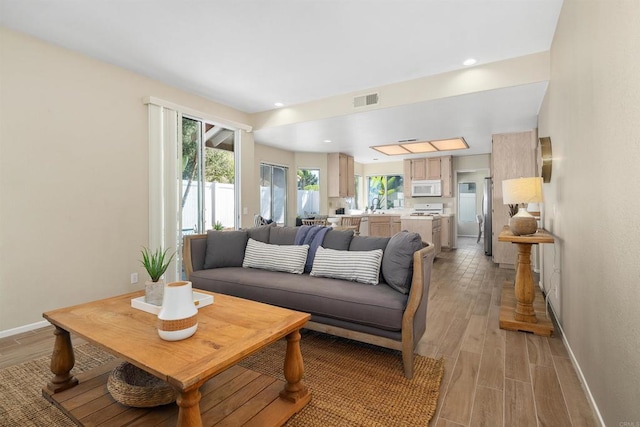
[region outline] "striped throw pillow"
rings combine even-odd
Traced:
[[[242,267],[247,268],[253,268],[301,274],[303,273],[307,256],[309,245],[276,245],[268,244],[249,238],[246,247]]]
[[[379,273],[383,252],[381,249],[369,251],[346,251],[327,249],[319,246],[316,253],[311,273],[312,276],[317,276],[341,279],[368,284],[377,285],[379,281]]]

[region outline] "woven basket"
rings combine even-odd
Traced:
[[[107,389],[115,400],[124,405],[132,407],[153,407],[173,403],[176,399],[176,392],[169,384],[127,362],[124,362],[114,369],[109,376],[107,384]]]

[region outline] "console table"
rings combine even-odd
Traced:
[[[531,250],[533,244],[554,243],[554,238],[545,229],[538,229],[535,234],[518,236],[513,234],[506,225],[498,236],[498,241],[515,243],[518,247],[515,286],[509,282],[505,282],[502,295],[499,327],[503,329],[531,332],[537,335],[550,336],[554,329],[552,321],[544,315],[539,318],[536,315],[536,311],[546,314],[545,305],[541,292],[538,287],[534,286],[531,268]],[[538,293],[540,303],[533,306]]]

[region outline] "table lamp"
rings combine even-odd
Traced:
[[[537,230],[537,220],[525,209],[525,204],[530,203],[543,203],[542,188],[542,177],[528,177],[502,181],[503,199],[504,204],[515,204],[519,205],[518,213],[511,218],[509,222],[509,228],[514,235],[521,235],[534,234]]]

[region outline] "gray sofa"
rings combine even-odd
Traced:
[[[425,331],[429,285],[434,255],[434,247],[422,242],[416,233],[403,232],[389,238],[353,236],[353,231],[331,229],[322,237],[321,248],[349,252],[332,252],[348,263],[350,256],[363,256],[353,251],[383,252],[378,285],[373,285],[336,278],[314,276],[315,272],[301,274],[242,267],[249,257],[249,246],[265,243],[271,245],[293,245],[301,227],[282,227],[264,226],[238,231],[210,231],[206,234],[185,236],[183,252],[185,271],[194,288],[240,297],[309,313],[311,317],[305,328],[402,351],[405,377],[412,378],[415,346]],[[267,260],[270,252],[279,253],[272,249],[297,250],[294,246],[263,246]],[[319,249],[315,261],[320,262],[319,257],[330,251]]]

